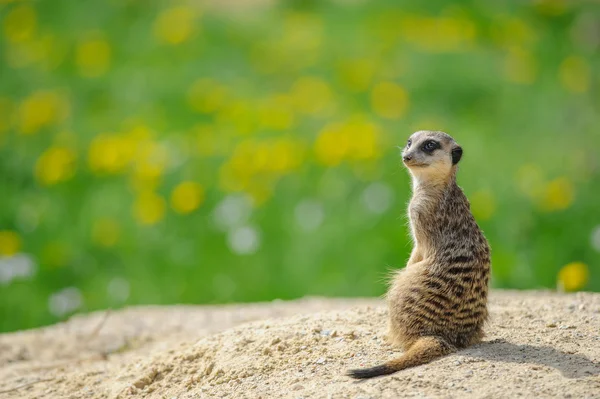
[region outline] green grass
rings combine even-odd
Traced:
[[[404,209],[410,195],[410,181],[399,161],[399,149],[413,130],[440,129],[452,134],[465,150],[458,181],[472,201],[474,213],[493,247],[493,287],[556,288],[560,269],[571,262],[584,262],[590,276],[580,285],[571,274],[565,278],[578,289],[600,291],[600,253],[593,246],[592,232],[600,225],[599,88],[600,55],[593,31],[600,12],[598,5],[549,2],[490,4],[472,1],[449,7],[446,2],[373,1],[344,6],[331,1],[285,2],[235,11],[186,3],[128,1],[80,2],[41,0],[0,4],[0,232],[0,251],[4,269],[15,251],[29,255],[37,265],[32,275],[0,283],[0,332],[33,327],[66,318],[71,310],[50,312],[50,296],[72,286],[82,295],[77,311],[153,303],[214,303],[295,298],[306,295],[368,296],[383,294],[387,270],[403,266],[410,249]],[[171,194],[181,182],[194,182],[193,188],[173,203]],[[249,253],[236,253],[229,242],[237,238]],[[219,208],[233,223],[218,222]],[[255,233],[259,241],[255,248],[247,242]]]

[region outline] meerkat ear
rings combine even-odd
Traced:
[[[453,165],[456,165],[460,160],[462,156],[463,152],[462,148],[459,146],[455,146],[451,151],[452,161]]]

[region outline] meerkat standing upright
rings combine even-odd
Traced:
[[[410,137],[403,151],[403,160],[412,177],[413,185],[413,194],[408,211],[414,246],[406,267],[395,273],[387,297],[389,309],[389,325],[388,340],[406,350],[402,356],[381,365],[365,369],[349,370],[348,375],[355,378],[369,378],[393,373],[403,369],[420,365],[480,341],[483,335],[483,326],[488,316],[487,305],[488,283],[490,271],[490,251],[488,243],[473,217],[468,200],[456,182],[457,165],[462,156],[462,148],[447,133],[430,131],[418,131]]]

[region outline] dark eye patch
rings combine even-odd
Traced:
[[[407,142],[406,148],[409,148],[411,146],[412,142],[411,138],[410,140],[409,138]]]
[[[440,143],[434,140],[427,140],[422,144],[421,149],[426,153],[430,155],[437,149],[441,148],[441,147]]]

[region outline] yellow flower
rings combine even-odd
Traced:
[[[397,119],[403,117],[406,112],[408,105],[408,95],[405,89],[395,83],[389,82],[383,82],[376,85],[371,92],[371,105],[376,114],[384,118]]]
[[[171,194],[171,207],[177,212],[181,214],[187,214],[198,208],[204,200],[204,189],[200,184],[189,181],[178,184]]]
[[[240,168],[244,164],[252,174],[259,174],[268,171],[270,162],[270,152],[268,143],[264,142],[250,142],[251,149],[245,151],[244,155],[237,155],[235,161],[240,164]]]
[[[573,262],[564,266],[558,273],[557,282],[558,289],[562,291],[576,291],[585,287],[589,279],[589,271],[587,265],[581,262]]]
[[[347,155],[349,159],[357,161],[375,159],[380,156],[380,147],[382,139],[379,127],[359,116],[355,116],[350,121],[345,124],[342,134],[348,137],[349,147]]]
[[[341,133],[342,126],[338,124],[330,124],[323,129],[319,134],[314,145],[314,150],[318,161],[325,166],[335,166],[341,163],[348,152],[350,144],[347,136]]]
[[[35,33],[37,22],[35,9],[31,5],[23,4],[24,5],[19,5],[11,9],[4,18],[3,28],[4,34],[8,41],[14,43],[21,43],[32,39]]]
[[[252,177],[257,174],[265,171],[269,163],[269,152],[266,144],[252,139],[240,141],[235,148],[231,157],[226,163],[231,173],[231,177],[242,183],[241,189],[245,188]]]
[[[81,75],[85,77],[97,77],[102,75],[109,69],[111,54],[111,49],[109,43],[105,40],[101,34],[97,33],[88,34],[88,38],[82,41],[77,45],[76,52],[76,64]]]
[[[94,172],[99,174],[106,173],[113,174],[121,172],[127,167],[135,150],[135,143],[131,141],[115,135],[105,134],[100,134],[95,137],[90,145],[88,156],[88,162],[90,169]]]
[[[444,17],[446,18],[438,18],[436,22],[437,30],[437,37],[439,49],[446,51],[458,51],[465,48],[472,43],[476,35],[476,29],[474,23],[466,17],[456,18]]]
[[[553,16],[560,15],[564,14],[567,8],[564,0],[543,0],[537,1],[534,4],[539,13],[541,14]]]
[[[268,156],[269,160],[267,164],[271,172],[279,174],[283,174],[288,173],[298,168],[302,163],[305,151],[305,147],[304,143],[286,138],[282,138],[270,143]]]
[[[572,182],[565,177],[561,177],[551,181],[546,185],[540,205],[543,210],[548,211],[557,211],[566,209],[571,205],[574,200],[574,188]]]
[[[336,166],[345,160],[356,161],[372,160],[378,158],[381,154],[380,150],[382,139],[381,133],[379,127],[365,119],[362,116],[358,115],[353,117],[347,122],[340,124],[332,124],[325,127],[318,136],[315,143],[314,150],[318,161],[325,166]]]
[[[259,121],[263,128],[278,130],[287,130],[294,124],[294,114],[290,102],[290,97],[283,95],[276,95],[265,100],[259,109]]]
[[[134,163],[134,180],[139,185],[138,188],[144,187],[148,188],[157,185],[165,170],[168,164],[169,159],[167,150],[165,146],[157,142],[148,140],[137,143],[137,151],[135,152]]]
[[[164,217],[165,209],[165,201],[162,197],[151,191],[145,191],[139,194],[134,204],[134,215],[138,222],[143,225],[153,225],[160,221]]]
[[[495,199],[492,193],[488,190],[482,190],[475,193],[471,196],[471,205],[474,216],[479,220],[483,221],[488,220],[492,217],[496,209]]]
[[[175,45],[179,44],[187,40],[193,33],[195,26],[194,26],[198,11],[188,6],[174,6],[176,7],[169,8],[161,12],[154,24],[154,33],[156,37],[160,42]]]
[[[590,84],[591,69],[588,63],[584,58],[576,56],[569,56],[561,64],[559,70],[559,76],[561,83],[566,90],[575,93],[582,93],[588,91]]]
[[[49,148],[41,154],[36,163],[35,170],[36,179],[42,184],[47,185],[53,185],[71,178],[75,172],[75,165],[76,155],[71,149],[60,146],[55,146]]]
[[[103,247],[109,248],[114,246],[117,242],[119,238],[120,234],[120,228],[119,223],[117,220],[110,218],[102,218],[94,221],[91,234],[93,242]]]
[[[535,59],[531,53],[519,47],[512,47],[509,51],[505,59],[504,66],[504,73],[507,80],[514,83],[523,84],[531,84],[535,81],[537,73],[537,65]]]
[[[366,58],[361,58],[354,60],[342,61],[337,68],[337,73],[343,86],[355,92],[362,92],[367,90],[371,83],[377,69],[377,65],[372,59]]]
[[[256,113],[249,101],[235,100],[226,103],[218,112],[216,118],[217,125],[224,126],[229,131],[233,130],[237,134],[248,134],[255,131],[256,121]]]
[[[264,202],[272,195],[273,187],[281,177],[297,169],[302,163],[305,152],[305,146],[303,142],[285,137],[280,138],[263,140],[250,139],[239,142],[231,156],[221,167],[219,173],[219,187],[226,192],[239,192],[244,191],[254,198],[256,205]]]
[[[19,235],[13,231],[5,230],[0,232],[0,256],[11,256],[15,254],[20,250],[21,246],[21,239]]]
[[[228,98],[228,88],[210,79],[199,79],[189,88],[187,99],[188,99],[188,103],[193,110],[202,113],[211,113],[216,111],[223,107]]]
[[[313,115],[322,114],[331,109],[332,101],[332,93],[328,84],[324,81],[318,78],[312,77],[301,77],[295,82],[291,91],[291,99],[292,103],[297,110],[304,113]]]
[[[42,128],[63,120],[67,115],[68,109],[68,105],[65,99],[60,96],[57,92],[51,91],[37,91],[23,101],[19,108],[17,118],[18,123],[21,133],[26,134],[32,134],[37,132]]]
[[[125,135],[129,139],[135,142],[139,142],[151,139],[152,133],[150,129],[146,125],[136,122],[130,125],[129,124],[129,129]]]

